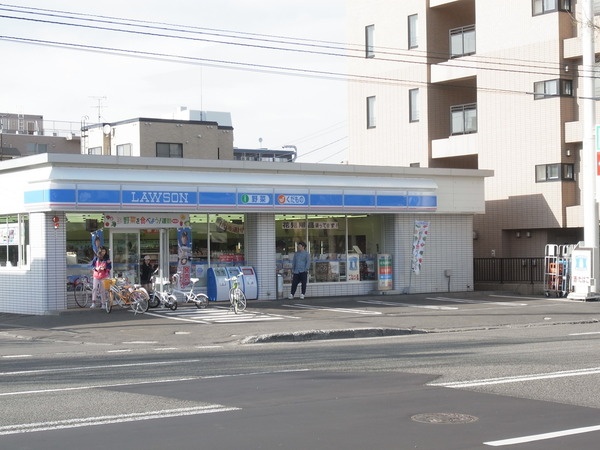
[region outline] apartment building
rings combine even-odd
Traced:
[[[65,153],[76,154],[80,152],[79,133],[79,125],[71,122],[57,121],[45,121],[42,115],[36,115],[16,113],[0,113],[0,161],[26,156],[44,153]]]
[[[233,130],[229,113],[224,113],[188,110],[182,107],[170,118],[136,118],[109,123],[83,124],[81,134],[81,154],[125,156],[228,160],[234,159],[233,150]]]
[[[486,213],[473,218],[474,257],[514,257],[543,256],[546,243],[576,243],[583,239],[583,214],[581,205],[582,93],[581,1],[573,0],[348,0],[348,34],[350,42],[360,44],[349,64],[349,72],[355,79],[349,83],[349,163],[440,168],[492,169],[495,175],[485,179]]]

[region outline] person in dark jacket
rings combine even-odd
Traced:
[[[292,270],[293,275],[292,280],[291,291],[288,298],[293,300],[298,284],[301,284],[301,292],[300,299],[304,299],[306,293],[306,289],[308,277],[308,272],[310,265],[310,257],[306,250],[306,244],[302,241],[297,243],[297,250],[293,257]]]

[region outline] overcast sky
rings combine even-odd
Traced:
[[[345,41],[345,0],[119,0],[90,1],[86,0],[17,0],[0,4],[0,51],[2,55],[0,112],[43,115],[46,120],[79,122],[87,116],[87,123],[96,123],[100,112],[101,121],[112,122],[139,117],[166,118],[182,105],[198,110],[231,112],[235,146],[242,148],[279,148],[284,145],[297,145],[300,162],[319,162],[336,164],[347,159],[347,87],[343,78],[329,75],[346,73],[346,63],[340,48]],[[186,39],[165,37],[158,34],[177,35]],[[96,29],[92,27],[110,28],[129,32]],[[315,55],[325,51],[330,55]],[[289,75],[290,69],[299,75]]]

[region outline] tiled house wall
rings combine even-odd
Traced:
[[[460,291],[473,290],[473,272],[472,249],[473,242],[472,225],[472,216],[464,215],[398,215],[388,217],[385,221],[384,228],[386,239],[384,251],[392,255],[394,290],[404,293],[418,293]],[[424,249],[423,260],[419,275],[412,273],[411,268],[413,253],[413,239],[416,221],[429,221],[429,229]],[[451,270],[450,277],[445,276],[445,270]]]
[[[0,308],[2,312],[37,315],[67,309],[66,279],[66,247],[65,218],[63,213],[33,213],[29,215],[30,238],[29,253],[28,257],[29,267],[21,267],[3,268],[0,272]],[[59,219],[59,228],[55,229],[52,219],[56,215]]]

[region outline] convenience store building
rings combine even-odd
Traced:
[[[113,262],[113,275],[122,274],[137,282],[140,260],[147,254],[165,276],[177,272],[200,278],[199,289],[206,291],[207,273],[210,268],[234,266],[252,267],[257,277],[258,300],[273,300],[287,296],[291,279],[291,262],[297,241],[305,241],[312,258],[307,297],[353,295],[391,292],[416,293],[473,290],[473,215],[484,213],[484,181],[493,171],[340,165],[82,155],[43,154],[0,162],[0,181],[5,193],[0,212],[0,313],[46,314],[67,309],[72,303],[69,283],[81,275],[89,275],[95,237],[101,238]],[[382,281],[378,266],[382,256],[391,264],[391,276]]]

